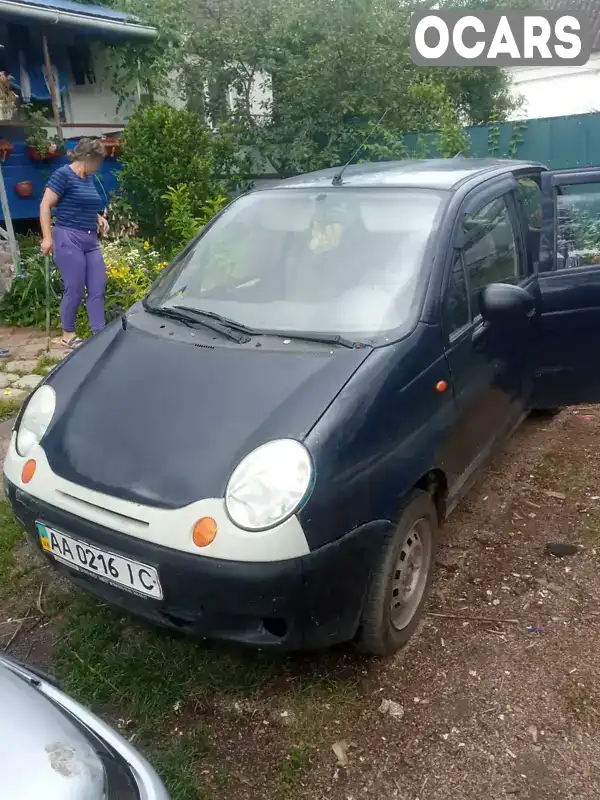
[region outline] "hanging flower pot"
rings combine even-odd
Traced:
[[[118,158],[121,153],[122,145],[123,140],[119,138],[113,137],[103,137],[101,141],[105,149],[107,159],[108,158]]]
[[[62,149],[57,143],[52,143],[42,152],[34,145],[27,145],[26,150],[27,154],[31,160],[38,162],[46,162],[54,160],[62,155]]]
[[[28,198],[32,196],[33,192],[33,185],[32,181],[27,180],[16,183],[14,187],[17,195],[22,198]]]
[[[14,145],[8,140],[4,139],[0,139],[0,161],[3,162],[13,153],[14,149]]]

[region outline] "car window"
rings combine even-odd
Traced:
[[[479,294],[490,283],[501,282],[516,283],[519,279],[519,259],[513,226],[505,199],[501,197],[484,206],[474,214],[466,216],[464,225],[467,241],[463,251],[464,262],[468,278],[473,316],[479,315]]]
[[[556,243],[557,265],[558,269],[600,264],[600,183],[586,183],[588,184],[566,185],[559,187],[557,195],[557,212]]]
[[[438,235],[439,223],[448,193],[430,189],[396,188],[327,188],[260,190],[236,199],[195,244],[165,270],[147,298],[148,305],[169,307],[183,305],[220,315],[259,332],[298,333],[331,333],[362,341],[405,330],[415,325],[430,266],[425,259],[426,247]]]
[[[527,227],[525,243],[529,268],[530,273],[538,270],[540,256],[540,235],[542,220],[542,201],[543,195],[540,185],[536,179],[525,177],[517,180],[516,195],[524,214]]]
[[[469,300],[468,291],[462,257],[459,253],[455,257],[450,276],[444,303],[444,327],[445,331],[448,336],[467,325],[470,321]]]

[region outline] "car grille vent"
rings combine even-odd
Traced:
[[[84,516],[84,509],[87,508],[102,512],[102,515],[108,519],[111,518],[116,524],[120,521],[124,521],[137,526],[145,528],[149,527],[149,523],[144,520],[115,512],[106,508],[82,499],[70,493],[58,490],[57,494],[61,495],[81,507],[81,512]]]

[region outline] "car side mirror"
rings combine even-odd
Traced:
[[[531,294],[522,287],[503,283],[493,283],[485,287],[480,296],[480,309],[483,320],[488,324],[509,325],[525,321],[535,313],[535,301]]]

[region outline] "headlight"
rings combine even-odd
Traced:
[[[308,451],[300,442],[290,439],[283,439],[269,442],[257,448],[244,458],[233,472],[225,493],[225,505],[231,520],[239,527],[248,530],[265,530],[278,524],[292,515],[306,498],[313,482],[313,465]]]
[[[56,393],[49,385],[43,385],[31,397],[26,407],[17,430],[16,443],[16,450],[21,457],[26,457],[39,443],[50,425],[56,407]]]

